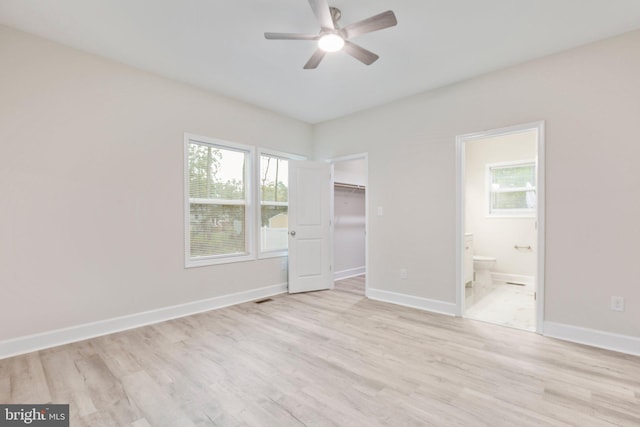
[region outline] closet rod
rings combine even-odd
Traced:
[[[365,190],[366,188],[367,187],[360,185],[350,184],[344,183],[336,182],[333,184],[337,187],[351,189],[361,190]]]

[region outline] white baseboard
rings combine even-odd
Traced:
[[[640,338],[636,337],[612,333],[553,322],[544,321],[543,335],[554,338],[619,352],[640,356]]]
[[[35,351],[122,331],[165,321],[194,314],[238,304],[287,292],[287,283],[285,283],[192,302],[105,320],[11,339],[0,342],[0,359],[6,358]]]
[[[364,266],[360,267],[334,272],[334,281],[336,280],[340,280],[365,274],[366,272],[366,268],[367,267]]]
[[[366,296],[371,299],[424,310],[432,312],[451,316],[455,316],[456,312],[456,304],[437,300],[433,300],[425,298],[382,290],[369,288],[366,292]]]
[[[508,282],[526,285],[528,287],[533,287],[535,283],[535,276],[520,275],[516,274],[502,273],[492,272],[491,277],[493,281],[504,282]]]

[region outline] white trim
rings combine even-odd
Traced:
[[[365,153],[360,153],[343,156],[336,158],[335,158],[328,160],[331,163],[333,163],[345,161],[356,160],[367,159],[368,155],[368,153],[364,152]]]
[[[536,163],[537,167],[536,175],[537,181],[536,185],[537,193],[537,267],[535,280],[536,302],[536,332],[540,334],[544,332],[545,279],[546,223],[546,189],[545,185],[546,173],[545,134],[545,122],[541,121],[537,123],[537,134],[538,142]]]
[[[335,237],[334,233],[335,229],[334,223],[335,217],[335,176],[334,172],[335,168],[335,163],[331,161],[327,161],[330,165],[330,178],[329,201],[329,252],[330,272],[333,272],[333,268],[335,264],[335,249],[334,247]],[[335,276],[330,284],[330,289],[335,289]],[[366,280],[365,282],[365,295],[366,293]]]
[[[276,202],[264,201],[260,201],[260,206],[284,206],[288,207],[288,202]]]
[[[494,210],[493,213],[484,215],[488,220],[495,219],[531,219],[536,217],[534,209],[533,211],[527,210],[518,210],[515,209],[511,210]]]
[[[191,268],[200,267],[231,263],[252,261],[256,260],[255,255],[247,253],[241,253],[239,254],[229,254],[210,256],[206,256],[190,258],[189,262],[185,266],[185,268]]]
[[[306,156],[288,153],[280,151],[261,148],[258,148],[257,152],[259,156],[263,154],[270,157],[274,157],[283,159],[288,160],[307,160]]]
[[[362,266],[360,267],[354,268],[340,271],[338,272],[334,272],[334,281],[336,280],[340,280],[365,274],[366,272],[366,266]]]
[[[465,143],[494,136],[501,136],[535,129],[537,133],[537,157],[536,162],[537,168],[536,181],[537,201],[537,263],[535,280],[537,297],[536,302],[536,332],[542,334],[544,322],[545,246],[545,121],[539,121],[530,123],[456,136],[456,229],[456,260],[455,264],[456,272],[455,276],[456,284],[456,316],[462,316],[464,312],[464,287],[465,287],[463,270],[464,244],[464,234],[465,230],[464,217],[465,204],[464,199],[465,165]]]
[[[189,142],[192,136],[191,134],[184,133],[183,152],[183,198],[182,202],[183,210],[183,231],[184,255],[185,269],[189,265],[190,261],[190,204],[189,200],[190,196],[189,187]]]
[[[288,250],[272,250],[274,251],[268,251],[262,252],[258,255],[260,260],[266,259],[277,258],[287,258],[288,256]]]
[[[377,289],[368,288],[365,295],[370,299],[399,305],[423,310],[435,313],[452,316],[456,316],[456,304],[443,301],[435,300],[403,294]]]
[[[533,287],[535,284],[535,276],[524,275],[505,273],[491,272],[492,281],[505,282],[509,282],[518,284],[522,284],[528,287]]]
[[[456,305],[455,316],[462,317],[464,313],[465,293],[466,284],[464,269],[464,257],[466,244],[465,235],[464,213],[466,209],[465,198],[465,149],[464,136],[456,136],[456,205],[455,218],[456,222],[455,239],[456,243],[455,248],[455,285]]]
[[[632,336],[618,334],[559,323],[546,321],[544,324],[544,335],[549,337],[605,349],[633,355],[640,356],[640,338]]]
[[[221,205],[243,206],[247,206],[245,199],[218,199],[196,198],[189,198],[189,204],[198,204]]]
[[[531,122],[518,125],[502,127],[502,128],[491,129],[462,135],[458,136],[458,138],[464,138],[466,142],[479,139],[484,139],[488,137],[496,136],[500,135],[501,136],[512,134],[534,129],[544,125],[544,121],[543,120],[539,121]]]
[[[260,288],[162,308],[85,324],[11,339],[0,342],[0,359],[11,357],[18,355],[105,335],[195,314],[255,300],[280,294],[287,292],[287,284],[283,283]]]
[[[516,166],[520,166],[535,165],[536,159],[522,159],[520,160],[513,160],[497,162],[493,162],[485,165],[490,168],[507,168]],[[500,134],[503,135],[505,134]]]

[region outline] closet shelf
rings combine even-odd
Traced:
[[[334,183],[335,187],[356,190],[365,190],[366,188],[367,187],[360,185],[344,183],[336,182]]]

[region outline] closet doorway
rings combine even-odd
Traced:
[[[366,296],[367,222],[367,154],[361,154],[333,160],[333,195],[332,200],[333,224],[333,263],[334,285],[335,289],[359,295]]]

